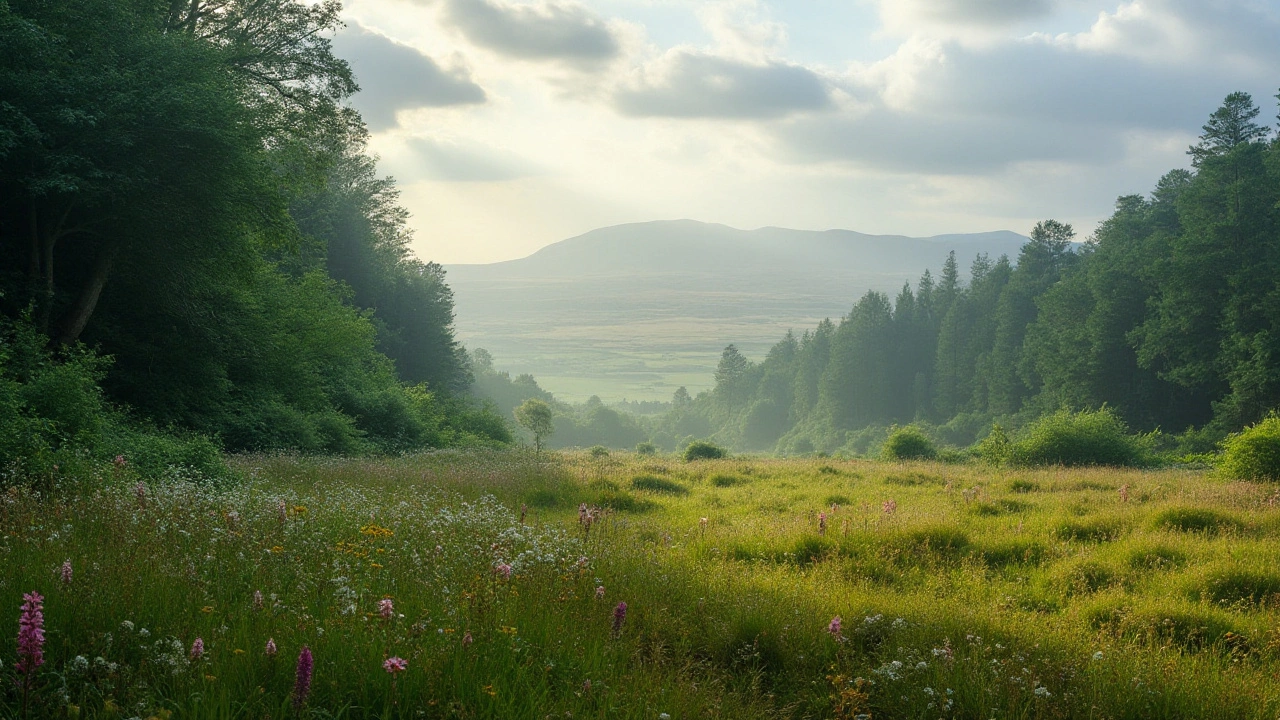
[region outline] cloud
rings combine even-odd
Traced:
[[[361,112],[370,130],[377,131],[397,126],[396,112],[405,109],[481,104],[487,101],[486,92],[463,71],[444,69],[432,59],[414,48],[367,29],[350,20],[347,27],[336,35],[333,42],[336,53],[350,62],[361,88],[353,99],[354,106]]]
[[[462,32],[472,43],[511,58],[536,61],[564,61],[575,65],[595,66],[613,59],[621,53],[619,41],[605,21],[579,3],[542,0],[534,4],[522,5],[509,4],[503,0],[444,0],[444,20]]]
[[[923,28],[959,30],[1006,27],[1052,14],[1061,0],[879,0],[880,14],[883,23],[889,30],[911,34]]]
[[[616,109],[624,115],[636,117],[719,118],[728,119],[764,119],[781,117],[804,111],[826,109],[831,103],[828,86],[820,76],[806,67],[775,61],[753,63],[680,49],[669,52],[654,64],[639,71],[638,76],[615,92],[613,102]]]
[[[542,174],[542,168],[515,153],[474,141],[416,136],[403,139],[403,149],[399,152],[387,153],[383,163],[384,169],[403,181],[412,182],[427,180],[450,182],[503,182]]]

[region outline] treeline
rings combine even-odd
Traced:
[[[941,441],[964,447],[985,435],[995,422],[1014,429],[1062,408],[1110,408],[1134,430],[1175,433],[1188,451],[1207,449],[1227,433],[1263,418],[1280,403],[1280,139],[1256,120],[1260,113],[1248,94],[1235,92],[1214,112],[1190,154],[1193,170],[1175,170],[1162,177],[1149,197],[1121,196],[1112,215],[1085,243],[1077,243],[1071,226],[1050,220],[1038,224],[1016,259],[978,257],[964,279],[953,255],[936,277],[929,272],[891,298],[879,292],[867,292],[839,322],[826,321],[798,336],[789,333],[759,362],[749,361],[730,344],[719,362],[714,390],[694,398],[678,390],[669,414],[651,429],[655,440],[669,446],[708,436],[737,448],[790,453],[873,450],[892,424],[918,423]]]
[[[0,470],[14,476],[54,465],[54,456],[127,457],[143,437],[168,438],[156,446],[215,445],[231,451],[285,449],[307,452],[354,453],[508,441],[506,422],[464,399],[472,380],[464,351],[453,336],[453,300],[440,266],[415,259],[394,183],[377,176],[361,118],[344,102],[358,87],[346,62],[333,55],[327,36],[340,25],[338,3],[291,0],[0,0],[0,362]]]

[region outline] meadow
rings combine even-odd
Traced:
[[[108,473],[44,488],[12,488],[0,496],[0,596],[14,623],[0,641],[0,717],[159,718],[865,718],[1275,718],[1280,709],[1279,513],[1275,486],[1227,481],[1193,469],[1001,469],[978,464],[892,463],[865,460],[741,458],[693,462],[628,453],[454,452],[385,459],[310,459],[282,456],[234,457],[238,482],[141,484],[125,460]],[[30,592],[43,598],[43,664],[28,676],[15,669],[18,611]],[[305,646],[313,662],[303,683],[297,665]]]

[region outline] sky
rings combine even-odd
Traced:
[[[1118,195],[1147,193],[1164,172],[1189,165],[1185,152],[1210,114],[1232,90],[1250,91],[1267,121],[1274,123],[1280,72],[1280,0],[364,0],[348,0],[334,49],[351,63],[362,89],[351,102],[365,117],[382,172],[398,179],[419,258],[444,263],[486,263],[522,257],[556,241],[611,224],[687,218],[748,229],[765,226],[910,235],[1009,230],[1027,233],[1038,219],[1072,222],[1083,239],[1109,214]]]

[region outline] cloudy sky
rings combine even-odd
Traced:
[[[1006,229],[1024,232],[1046,216],[1071,221],[1086,236],[1120,194],[1149,191],[1163,171],[1187,165],[1185,151],[1207,117],[1231,90],[1249,91],[1273,120],[1280,69],[1280,0],[347,0],[347,28],[334,40],[338,52],[351,61],[363,89],[353,100],[369,124],[382,169],[399,179],[421,257],[446,263],[495,261],[524,256],[549,243],[604,225],[685,217],[748,229],[767,225],[915,235]]]

